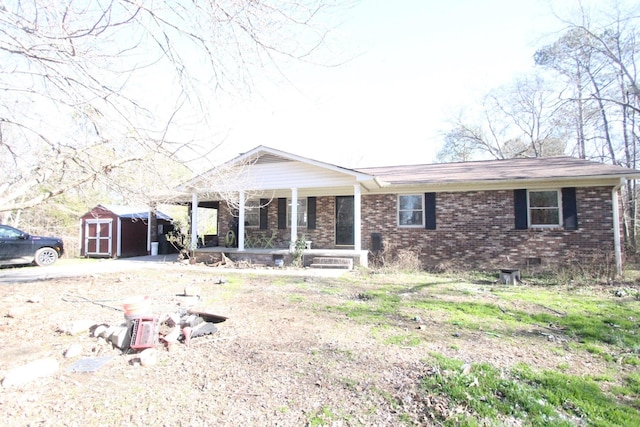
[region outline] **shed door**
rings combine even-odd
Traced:
[[[112,234],[113,230],[112,223],[112,219],[98,219],[94,220],[87,220],[85,224],[85,255],[88,256],[92,255],[111,256],[112,240]]]

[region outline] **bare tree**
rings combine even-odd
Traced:
[[[475,155],[499,159],[527,156],[537,157],[563,154],[565,146],[564,128],[561,121],[562,104],[558,101],[556,92],[538,75],[519,77],[512,84],[496,89],[485,96],[482,104],[475,116],[459,117],[452,123],[452,128],[445,136],[445,143],[438,156],[438,160],[468,161]]]
[[[589,10],[581,4],[579,8],[570,19],[563,19],[566,29],[555,42],[538,50],[535,56],[537,64],[553,69],[568,80],[571,95],[567,100],[577,106],[574,118],[581,155],[632,168],[637,168],[638,145],[637,118],[640,111],[640,90],[638,85],[636,58],[640,48],[639,39],[639,9],[637,4],[628,9],[623,7],[623,2],[616,1],[604,10]],[[637,200],[635,182],[629,181],[626,186],[623,199],[625,236],[628,244],[635,248],[635,227],[637,212]]]
[[[158,156],[178,161],[206,156],[218,146],[208,112],[211,100],[223,93],[236,93],[252,88],[257,68],[266,73],[281,73],[281,62],[291,60],[326,63],[326,58],[319,57],[328,33],[327,22],[333,11],[345,3],[331,0],[257,1],[245,0],[196,0],[185,2],[174,0],[24,0],[0,4],[0,91],[0,165],[3,175],[0,185],[0,213],[33,207],[70,190],[96,185],[114,188],[125,173],[152,177],[157,186],[161,186],[162,171],[155,167]]]

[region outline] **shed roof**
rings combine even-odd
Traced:
[[[448,163],[362,168],[356,169],[360,172],[375,176],[382,182],[389,185],[429,184],[450,184],[470,182],[478,183],[482,182],[547,180],[567,178],[580,178],[584,179],[605,178],[617,178],[640,179],[640,171],[619,166],[569,157],[540,157],[536,158],[524,158]]]
[[[147,206],[137,206],[115,205],[107,204],[109,205],[99,205],[97,206],[112,212],[118,216],[122,218],[141,219],[148,219],[150,208]],[[162,220],[171,221],[172,218],[160,211],[156,211],[156,218]]]

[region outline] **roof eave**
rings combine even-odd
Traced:
[[[556,186],[560,185],[565,186],[573,186],[580,187],[608,185],[614,186],[619,184],[620,180],[640,179],[640,174],[633,174],[631,175],[612,175],[602,176],[602,175],[578,177],[559,177],[537,178],[524,178],[505,180],[448,181],[425,181],[421,182],[409,181],[402,182],[384,183],[383,187],[386,189],[395,188],[426,188],[441,191],[441,190],[452,191],[485,190],[507,189]]]

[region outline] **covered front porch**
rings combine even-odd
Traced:
[[[246,248],[242,249],[230,247],[216,246],[214,247],[204,247],[198,248],[193,251],[194,257],[197,261],[212,264],[220,261],[223,254],[234,262],[244,261],[257,266],[278,267],[291,265],[296,255],[290,248]],[[328,268],[327,259],[338,260],[336,259],[350,260],[349,267],[360,266],[366,267],[368,264],[368,250],[343,249],[302,249],[300,253],[302,267],[309,267]],[[332,267],[337,268],[342,268],[346,263],[337,263]]]
[[[184,184],[179,189],[181,201],[189,205],[190,241],[188,245],[198,260],[214,259],[223,253],[232,260],[243,259],[266,265],[275,265],[277,261],[287,264],[302,257],[302,265],[309,266],[318,258],[350,259],[353,266],[368,266],[368,251],[362,235],[362,193],[378,189],[381,185],[371,175],[300,157],[265,147],[259,147]],[[199,209],[215,209],[217,221],[216,236],[207,236],[199,226]]]

